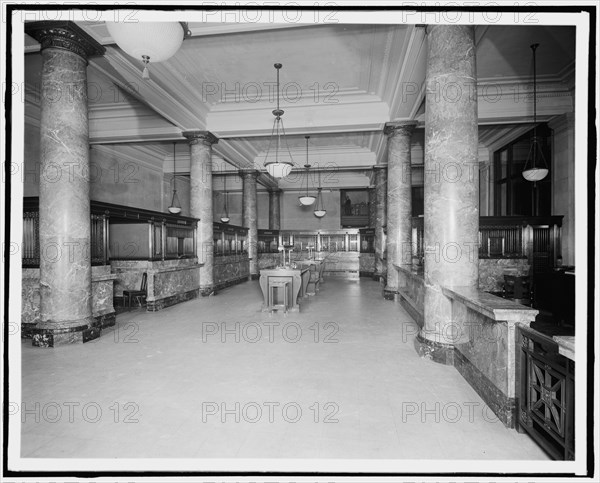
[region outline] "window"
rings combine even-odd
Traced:
[[[551,177],[550,173],[542,180],[534,184],[524,179],[522,175],[523,169],[528,158],[532,140],[533,129],[516,140],[494,153],[495,194],[494,205],[494,214],[498,216],[510,216],[514,215],[531,216],[546,216],[551,214]],[[539,143],[548,168],[550,169],[551,151],[550,147],[551,131],[545,123],[537,128],[537,134]]]

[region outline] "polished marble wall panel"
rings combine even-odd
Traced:
[[[280,253],[262,253],[258,255],[258,266],[259,270],[274,267],[281,264],[282,256]]]
[[[226,286],[233,282],[244,281],[248,279],[250,267],[249,260],[247,255],[227,255],[215,257],[214,270],[214,278],[215,286]]]
[[[504,276],[505,271],[513,275],[522,276],[528,275],[530,267],[527,259],[479,259],[479,289],[488,292],[501,292],[503,288]]]
[[[113,296],[113,284],[118,275],[110,273],[110,266],[98,266],[92,267],[92,316],[96,318],[114,313]],[[30,269],[23,269],[22,280],[22,299],[21,320],[22,324],[34,324],[40,322],[40,269],[28,268]]]
[[[194,291],[200,289],[200,274],[198,265],[182,266],[170,266],[164,262],[153,262],[153,267],[148,273],[148,288],[147,301],[154,301],[163,299],[185,293]]]
[[[359,270],[361,275],[365,276],[369,276],[374,274],[375,266],[375,255],[372,253],[360,253],[359,258]]]

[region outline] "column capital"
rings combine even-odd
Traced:
[[[272,188],[268,190],[270,196],[271,195],[280,195],[282,193],[282,189],[278,188]]]
[[[574,127],[574,122],[575,118],[573,112],[569,112],[555,117],[549,121],[547,123],[550,128],[554,130],[555,134],[559,133],[565,130],[570,127]]]
[[[72,21],[37,21],[25,23],[25,32],[36,40],[41,44],[41,50],[48,48],[56,48],[70,51],[82,57],[87,60],[89,57],[100,56],[104,55],[106,49]]]
[[[201,143],[207,146],[218,143],[218,138],[210,132],[206,131],[197,130],[195,131],[188,131],[182,132],[182,135],[188,139],[190,145]]]
[[[400,122],[389,122],[385,124],[384,130],[384,134],[391,138],[398,134],[408,136],[410,136],[418,123],[415,121],[402,121]]]
[[[252,169],[241,169],[240,168],[239,173],[243,178],[249,179],[247,178],[252,178],[257,179],[260,173],[258,170]]]

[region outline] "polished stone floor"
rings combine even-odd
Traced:
[[[116,328],[104,331],[101,339],[86,344],[48,349],[33,348],[30,340],[22,343],[22,458],[80,458],[339,458],[541,460],[548,459],[529,437],[505,428],[455,369],[418,358],[413,346],[416,325],[398,304],[383,300],[379,283],[370,280],[350,281],[327,279],[318,295],[305,300],[300,314],[262,313],[259,282],[249,282],[223,290],[218,295],[194,300],[152,314],[140,309],[118,315]]]

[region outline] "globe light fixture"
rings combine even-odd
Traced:
[[[226,174],[223,179],[224,179],[224,206],[222,215],[220,219],[221,223],[229,223],[230,219],[228,211],[227,203],[227,199],[226,178],[227,180]]]
[[[148,67],[151,62],[162,62],[167,60],[175,54],[181,46],[184,39],[191,35],[186,22],[145,22],[141,21],[133,22],[107,22],[106,26],[110,35],[118,46],[126,53],[144,64],[142,78],[148,80],[150,76]]]
[[[527,160],[524,167],[522,174],[525,179],[534,183],[543,179],[546,177],[549,171],[547,167],[545,159],[536,134],[537,122],[537,90],[536,67],[536,50],[539,44],[535,43],[530,46],[533,54],[533,60],[534,82],[533,81],[534,93],[533,99],[534,103],[534,121],[533,136]],[[541,161],[538,161],[538,153]]]
[[[308,141],[311,136],[305,136],[306,142],[306,163],[304,166],[306,169],[306,194],[299,197],[300,204],[304,206],[308,206],[312,205],[315,201],[315,197],[308,194],[309,177],[309,173],[310,165],[308,161]]]
[[[285,137],[285,131],[282,118],[284,111],[280,107],[279,71],[282,67],[282,63],[274,63],[277,74],[277,108],[271,112],[275,117],[270,140],[265,159],[264,165],[267,171],[272,177],[280,179],[288,176],[292,170],[293,164],[292,158]],[[286,145],[290,160],[280,160],[279,156],[282,136]],[[273,140],[275,140],[275,161],[267,160]]]
[[[316,217],[319,218],[323,218],[326,214],[327,213],[324,207],[322,196],[321,180],[320,171],[318,171],[318,182],[319,186],[318,187],[317,198],[315,208],[313,212]]]
[[[173,166],[174,164],[173,173],[173,191],[171,203],[169,207],[168,206],[168,211],[173,214],[177,214],[181,213],[182,209],[180,203],[177,193],[176,186],[176,152],[175,148],[177,143],[173,142]]]

